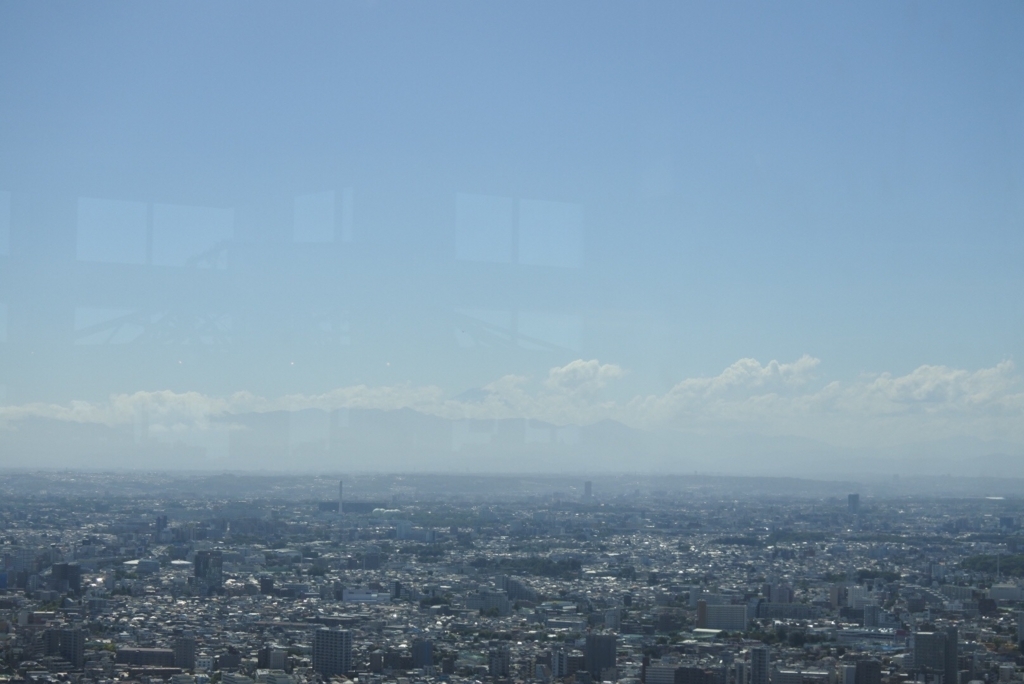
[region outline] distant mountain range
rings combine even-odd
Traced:
[[[893,477],[938,476],[1007,478],[1024,477],[1024,448],[1018,445],[965,438],[908,444],[882,451],[839,447],[801,438],[743,433],[709,434],[638,430],[610,420],[584,426],[558,426],[534,420],[448,420],[406,409],[392,411],[347,409],[328,412],[310,409],[223,416],[206,429],[158,429],[146,425],[108,426],[35,418],[12,422],[1,428],[0,467],[261,470],[299,472],[329,471],[535,473],[593,472],[690,473],[816,478],[884,479]]]

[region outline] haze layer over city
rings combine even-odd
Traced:
[[[0,2],[0,684],[1024,684],[1024,311],[1024,4],[566,2]]]

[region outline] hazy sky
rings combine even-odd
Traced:
[[[27,415],[112,425],[146,410],[195,432],[209,415],[273,408],[408,407],[449,418],[529,417],[561,424],[613,418],[635,427],[765,432],[839,442],[894,444],[940,436],[1024,442],[1024,20],[1021,2],[961,3],[382,3],[1,3],[0,8],[0,388],[0,436]]]

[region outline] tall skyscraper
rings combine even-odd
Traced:
[[[313,669],[326,678],[336,675],[343,675],[351,671],[352,633],[347,630],[325,629],[315,630],[313,643],[312,662]]]
[[[604,669],[616,667],[617,643],[617,636],[613,633],[605,634],[587,634],[584,653],[585,657],[586,669],[596,680],[600,681]]]
[[[855,493],[848,495],[848,509],[850,513],[859,513],[860,499],[859,494]]]
[[[592,497],[592,481],[585,481],[585,485],[584,498],[589,501]]]
[[[343,493],[343,481],[339,480],[338,487],[338,510],[339,518],[343,513],[343,500],[344,502]]]
[[[770,651],[768,645],[750,648],[750,673],[749,684],[769,684],[770,662]]]

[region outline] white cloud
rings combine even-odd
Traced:
[[[569,393],[592,393],[606,386],[607,382],[624,376],[623,368],[613,364],[601,364],[596,360],[586,360],[578,359],[564,366],[552,368],[544,385],[549,389],[560,392]]]
[[[905,376],[895,377],[887,373],[881,374],[869,384],[867,394],[893,404],[911,405],[929,405],[938,407],[956,405],[962,406],[981,405],[1002,400],[1013,396],[1012,391],[1018,382],[1014,375],[1014,364],[1010,361],[1005,361],[994,367],[973,372],[941,366],[922,366]]]
[[[882,373],[846,383],[819,378],[819,360],[806,355],[790,363],[741,359],[714,376],[684,379],[664,394],[635,397],[623,404],[606,399],[601,391],[626,374],[620,366],[582,359],[551,369],[542,381],[512,374],[490,382],[470,398],[452,398],[438,386],[351,386],[316,395],[291,395],[271,399],[243,392],[220,398],[193,392],[140,392],[113,396],[102,402],[40,403],[0,406],[0,421],[10,424],[32,417],[115,426],[145,422],[151,435],[174,434],[225,428],[236,414],[314,408],[328,411],[341,408],[394,410],[404,408],[447,419],[531,418],[561,425],[582,425],[611,418],[639,428],[667,428],[718,434],[738,430],[759,434],[800,436],[843,446],[874,446],[954,436],[967,436],[1024,443],[1024,387],[1012,361],[973,371],[937,366],[922,366],[903,376]]]

